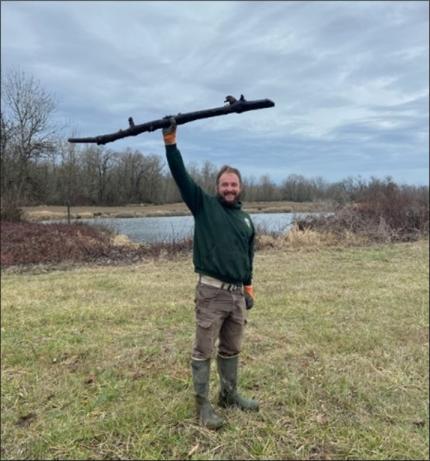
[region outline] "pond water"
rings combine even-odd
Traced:
[[[177,240],[193,236],[194,221],[192,216],[170,216],[168,217],[121,218],[106,218],[80,219],[76,222],[83,222],[91,224],[106,226],[120,234],[126,235],[130,240],[140,243],[166,242]],[[322,213],[259,213],[250,215],[258,232],[262,230],[279,233],[286,233],[292,226],[293,220],[312,215],[319,215]]]

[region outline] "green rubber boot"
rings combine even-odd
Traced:
[[[215,413],[208,399],[209,389],[210,363],[210,359],[205,360],[192,360],[192,373],[196,399],[197,414],[201,425],[214,430],[218,429],[223,426],[224,420]]]
[[[217,359],[218,370],[220,377],[220,382],[221,388],[220,390],[218,404],[222,407],[226,408],[227,407],[236,406],[242,410],[257,411],[259,410],[259,406],[258,402],[252,399],[246,399],[238,394],[237,389],[238,360],[240,356],[228,357],[223,357],[218,354]]]

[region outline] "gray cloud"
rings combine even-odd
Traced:
[[[269,174],[278,181],[293,173],[336,180],[355,175],[390,175],[402,181],[421,184],[428,182],[428,3],[415,1],[306,2],[92,2],[33,1],[29,2],[2,2],[2,69],[19,68],[33,75],[58,98],[58,116],[66,120],[75,133],[84,136],[103,134],[125,128],[130,115],[139,123],[172,114],[222,105],[226,94],[243,95],[250,99],[271,98],[277,103],[273,109],[200,121],[180,127],[178,137],[186,161],[201,162],[208,159],[216,164],[234,163],[247,173],[257,176]],[[120,141],[110,146],[116,149],[130,147],[162,155],[161,133],[155,132]]]

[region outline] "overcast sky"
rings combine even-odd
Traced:
[[[228,163],[240,168],[244,176],[258,178],[265,173],[278,182],[292,173],[334,181],[350,177],[393,177],[398,183],[429,184],[429,3],[424,1],[355,1],[217,2],[1,1],[1,56],[2,72],[17,68],[33,76],[57,99],[57,120],[67,125],[65,136],[95,136],[127,128],[129,115],[138,124],[172,114],[222,106],[226,95],[256,99],[270,98],[276,107],[192,122],[178,127],[178,145],[186,163],[201,165],[206,159],[218,166]],[[138,149],[147,154],[165,155],[160,130],[117,141],[105,146],[114,150]]]

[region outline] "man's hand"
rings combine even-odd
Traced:
[[[255,297],[252,285],[246,285],[248,286],[244,286],[244,293],[246,305],[246,309],[248,310],[252,308],[254,304]]]
[[[165,128],[162,129],[162,132],[165,145],[169,145],[176,144],[176,121],[174,117],[169,117],[170,123],[171,123],[169,127]]]

